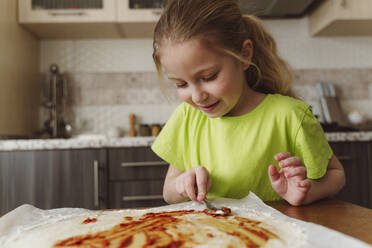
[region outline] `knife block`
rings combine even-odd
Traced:
[[[343,126],[347,126],[348,124],[343,113],[341,109],[340,103],[336,97],[326,96],[324,96],[320,98],[320,100],[321,106],[324,114],[324,118],[326,123],[338,123],[338,124]]]

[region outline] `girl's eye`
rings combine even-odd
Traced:
[[[201,80],[205,81],[211,81],[217,78],[218,73],[213,74],[212,76],[206,77]]]
[[[174,85],[176,85],[176,88],[183,88],[187,86],[187,83],[185,82],[178,82]]]

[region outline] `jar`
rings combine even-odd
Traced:
[[[140,124],[139,131],[139,135],[142,136],[150,136],[151,134],[150,126],[146,124]]]
[[[159,124],[153,124],[151,127],[151,136],[158,136],[160,132],[161,128]]]

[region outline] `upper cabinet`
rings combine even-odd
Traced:
[[[322,4],[311,13],[310,12],[309,18],[310,32],[312,36],[339,36],[343,35],[347,36],[352,35],[372,35],[372,0],[324,0]]]
[[[19,0],[19,22],[39,38],[44,39],[63,39],[86,38],[113,38],[122,36],[115,23],[117,18],[116,13],[117,2],[113,0],[75,0],[61,1],[39,0]]]
[[[116,18],[116,1],[110,0],[95,0],[89,1],[85,0],[75,1],[71,0],[67,1],[34,0],[19,0],[19,17],[20,23],[61,23],[68,22],[66,23],[107,22],[115,22]]]
[[[18,0],[19,4],[19,23],[24,26],[41,39],[66,39],[103,38],[115,38],[128,37],[133,38],[152,37],[154,27],[161,14],[161,7],[164,0],[71,0],[61,1],[39,0]]]
[[[137,37],[139,38],[152,37],[156,22],[159,20],[161,13],[161,8],[163,4],[164,0],[117,0],[117,20],[119,24],[121,32],[124,37]]]

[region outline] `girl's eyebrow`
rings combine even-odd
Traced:
[[[206,67],[202,69],[201,69],[194,74],[194,77],[199,75],[206,71],[211,70],[217,69],[218,67],[218,65],[213,65]],[[182,80],[182,79],[174,77],[175,76],[168,76],[168,79],[173,80]]]
[[[217,64],[211,64],[213,65],[209,65],[204,68],[201,69],[195,72],[197,73],[193,74],[196,76],[201,74],[206,71],[213,70],[219,67],[218,66]]]
[[[168,75],[168,79],[171,80],[181,80],[181,79],[173,77],[169,77]]]

